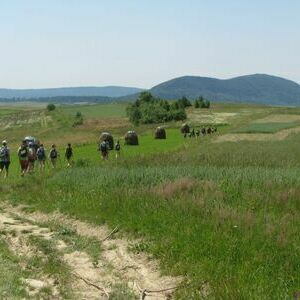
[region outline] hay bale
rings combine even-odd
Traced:
[[[100,136],[100,144],[103,140],[104,141],[108,142],[109,146],[109,150],[113,150],[114,148],[114,142],[113,137],[110,133],[106,132],[102,132]]]
[[[164,127],[157,127],[155,133],[155,139],[166,139],[166,131]]]
[[[186,134],[190,133],[190,129],[189,125],[185,123],[186,124],[183,124],[181,128],[181,132],[182,134]]]
[[[136,132],[134,131],[128,131],[125,136],[124,138],[125,140],[125,145],[137,145],[139,144],[138,140],[138,136]]]

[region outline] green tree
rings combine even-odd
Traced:
[[[193,105],[191,103],[184,95],[183,97],[177,100],[179,107],[184,109]]]
[[[53,104],[48,104],[47,106],[47,110],[50,111],[54,111],[56,108],[57,107]]]
[[[182,120],[186,119],[186,114],[184,109],[179,105],[177,101],[171,104],[167,101],[153,96],[150,92],[143,92],[133,104],[129,104],[127,108],[127,115],[129,119],[134,125],[145,124],[159,123],[166,122],[173,120]]]
[[[137,126],[140,124],[140,120],[142,116],[139,107],[135,104],[131,104],[127,107],[126,112],[127,110],[127,115],[129,118],[130,122]]]

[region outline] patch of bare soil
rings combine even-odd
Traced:
[[[274,134],[264,134],[254,133],[256,134],[248,133],[225,134],[217,137],[214,141],[215,142],[228,142],[249,141],[280,141],[285,139],[289,136],[293,134],[297,134],[300,133],[300,127],[297,127],[293,128],[282,130]]]
[[[111,231],[105,226],[95,226],[76,220],[67,217],[59,213],[46,215],[41,213],[26,213],[19,208],[14,208],[6,205],[4,212],[0,212],[0,228],[15,232],[15,237],[20,240],[24,238],[25,233],[38,236],[50,240],[55,233],[46,228],[43,228],[35,224],[53,222],[71,228],[80,236],[89,237],[101,242],[101,246],[102,250],[100,258],[96,265],[92,260],[89,255],[83,251],[64,251],[69,247],[63,240],[56,240],[56,249],[63,252],[63,259],[71,269],[73,278],[72,287],[75,296],[79,299],[108,299],[117,284],[123,283],[138,297],[142,299],[169,299],[182,279],[160,275],[158,262],[150,259],[146,255],[134,253],[128,250],[130,245],[134,242],[122,238],[118,238],[117,230]],[[17,253],[22,248],[21,254],[32,252],[30,248],[23,247],[18,244],[18,248],[8,241],[13,251]],[[51,287],[51,282],[46,282],[43,278],[39,283],[28,280],[32,290],[33,285],[38,289],[46,284]],[[55,290],[52,295],[55,296]]]

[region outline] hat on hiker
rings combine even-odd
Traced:
[[[2,142],[2,145],[6,145],[7,143],[6,139],[5,141],[4,139]]]

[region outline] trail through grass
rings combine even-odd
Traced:
[[[92,224],[107,224],[113,228],[118,225],[122,234],[137,238],[140,244],[132,246],[131,251],[149,253],[160,260],[163,273],[184,276],[184,282],[190,284],[176,293],[177,299],[200,299],[205,287],[207,298],[224,299],[289,299],[300,289],[300,255],[299,251],[300,239],[298,232],[300,225],[300,181],[299,177],[300,157],[300,134],[294,134],[281,141],[267,141],[211,143],[215,136],[198,139],[184,139],[177,128],[167,128],[167,140],[155,140],[149,128],[139,134],[140,146],[123,146],[121,157],[116,161],[112,151],[108,162],[100,161],[96,140],[74,145],[75,167],[66,170],[62,164],[56,171],[48,170],[43,174],[37,173],[23,178],[11,177],[0,188],[13,204],[27,203],[34,210],[41,210],[48,213],[58,211]],[[241,129],[275,132],[296,124],[286,122],[252,123],[273,114],[292,113],[293,109],[239,106],[232,109],[239,117],[232,117],[232,124],[220,129],[220,134]],[[216,107],[217,112],[231,113],[227,105]],[[122,137],[125,128],[118,128],[114,133],[115,138]],[[12,168],[18,168],[14,161]],[[86,242],[80,241],[79,246]]]

